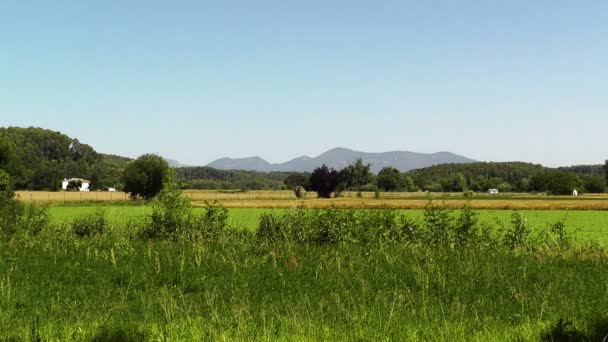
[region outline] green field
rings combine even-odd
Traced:
[[[396,212],[411,219],[409,226],[388,210],[366,209],[227,209],[227,220],[218,206],[214,221],[188,221],[189,226],[180,226],[173,213],[192,219],[191,213],[174,206],[166,206],[159,230],[175,228],[166,235],[145,235],[152,221],[142,221],[153,212],[150,206],[123,205],[83,206],[70,205],[49,207],[50,223],[24,224],[8,238],[0,240],[0,341],[206,341],[284,340],[289,341],[527,341],[601,341],[608,333],[608,260],[605,247],[608,243],[608,214],[603,211],[550,211],[530,210],[521,212],[532,233],[517,241],[518,224],[512,224],[512,211],[475,210],[481,225],[490,224],[493,235],[470,227],[469,235],[461,235],[464,215],[459,211],[403,210]],[[557,221],[564,221],[570,239],[560,240],[554,231],[544,239],[539,238]],[[104,211],[107,221],[96,220],[98,210]],[[80,229],[95,230],[101,224],[99,232],[84,235]],[[442,213],[453,217],[454,221],[440,219]],[[204,208],[193,208],[195,214],[204,214]]]
[[[575,237],[584,241],[596,241],[608,247],[608,211],[592,211],[588,210],[582,211],[552,210],[526,210],[521,211],[534,231],[548,228],[552,224],[561,220],[565,221],[567,230]],[[99,207],[93,206],[59,206],[50,208],[50,214],[53,221],[58,222],[69,221],[81,215],[92,212],[101,207],[106,213],[110,220],[118,223],[142,217],[151,212],[151,208],[146,206],[103,206]],[[264,212],[272,211],[272,209],[246,208],[229,208],[230,224],[235,227],[252,230],[257,229],[259,216]],[[512,212],[507,210],[477,210],[480,222],[490,224],[494,226],[509,224]],[[400,210],[401,213],[417,220],[422,220],[423,210]],[[279,212],[286,209],[275,209],[273,210]],[[201,208],[193,209],[200,212]]]

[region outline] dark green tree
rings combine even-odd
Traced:
[[[372,182],[373,178],[373,174],[369,171],[371,166],[369,163],[364,163],[362,159],[360,158],[353,163],[345,167],[341,172],[341,177],[343,182],[346,189],[355,190],[359,190],[363,186],[367,184]]]
[[[140,197],[145,199],[149,199],[154,197],[163,189],[163,185],[169,170],[169,164],[161,157],[154,154],[145,154],[127,165],[123,174],[122,179],[124,186],[124,191],[130,193],[131,198],[135,198]]]
[[[588,177],[584,177],[583,181],[586,192],[591,193],[604,193],[606,189],[606,181],[604,177],[600,176],[590,176]]]
[[[337,171],[332,168],[328,168],[324,163],[321,167],[315,169],[312,173],[309,180],[309,185],[311,190],[316,191],[319,197],[324,198],[330,198],[332,193],[337,189],[341,181],[341,173]]]
[[[546,191],[552,194],[557,195],[566,195],[571,194],[574,189],[582,189],[582,183],[579,177],[575,173],[569,172],[565,172],[553,170],[547,172],[545,183]]]
[[[395,168],[391,167],[384,167],[378,174],[376,179],[378,187],[386,191],[393,191],[401,189],[401,175],[399,171]]]

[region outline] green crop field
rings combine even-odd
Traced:
[[[608,211],[592,211],[588,210],[578,211],[556,210],[521,210],[533,230],[545,229],[555,222],[562,220],[566,223],[566,229],[576,237],[588,241],[597,241],[608,247]],[[99,208],[105,211],[111,221],[116,222],[124,222],[144,216],[151,212],[151,208],[147,206],[59,206],[50,208],[51,218],[56,222],[68,221],[84,214],[93,212]],[[257,227],[259,218],[262,213],[271,211],[280,212],[287,209],[234,208],[229,208],[229,221],[232,226],[254,231]],[[496,226],[509,224],[512,212],[508,210],[477,210],[480,222]],[[400,210],[399,212],[414,219],[422,220],[423,210]],[[203,208],[194,208],[195,211],[201,212]],[[459,212],[454,210],[455,215]]]

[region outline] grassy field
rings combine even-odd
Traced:
[[[535,235],[562,220],[574,242],[561,245],[555,237],[539,241],[530,236],[528,245],[514,247],[505,243],[506,231],[513,231],[511,210],[475,210],[480,223],[492,226],[497,236],[481,241],[482,233],[467,244],[443,243],[425,238],[410,240],[366,240],[357,238],[336,243],[288,240],[260,238],[255,232],[264,213],[286,214],[286,208],[228,208],[228,226],[235,227],[212,239],[201,239],[187,235],[165,238],[150,238],[131,233],[152,208],[125,202],[53,204],[48,211],[52,222],[35,235],[15,234],[11,239],[0,239],[0,341],[67,341],[175,341],[208,340],[232,341],[269,340],[304,341],[330,340],[335,341],[548,341],[566,334],[601,341],[608,333],[608,259],[604,247],[608,246],[608,212],[599,210],[520,210]],[[272,215],[275,228],[296,221],[294,233],[299,235],[301,226],[310,236],[327,237],[370,232],[383,239],[386,222],[395,222],[394,216],[381,216],[389,210],[351,210],[360,216],[341,215],[349,211],[309,209],[297,213],[327,213],[320,216],[300,216],[292,211],[294,221],[278,221],[280,215]],[[109,222],[100,235],[76,236],[69,223],[102,209]],[[568,198],[529,199],[524,196],[509,201],[549,203],[573,200]],[[398,210],[416,222],[424,222],[423,209]],[[380,201],[374,199],[342,198],[333,201]],[[602,197],[574,199],[581,202],[606,200]],[[222,201],[281,202],[293,200],[245,200]],[[447,207],[453,207],[461,198],[444,201]],[[490,198],[482,201],[497,203],[506,199]],[[455,219],[461,214],[457,209],[449,214]],[[426,204],[426,197],[410,199]],[[198,215],[206,209],[193,208]],[[89,218],[83,223],[97,224]]]
[[[548,228],[550,224],[563,220],[572,235],[586,241],[597,241],[608,247],[608,212],[587,210],[583,211],[555,210],[524,210],[521,211],[534,231]],[[117,222],[123,222],[150,214],[151,209],[147,206],[57,206],[50,208],[50,214],[53,221],[58,222],[68,221],[84,214],[89,213],[101,208],[106,212],[110,220]],[[280,211],[285,209],[243,208],[229,208],[229,219],[231,225],[237,227],[253,231],[257,228],[260,215],[270,210]],[[506,210],[478,210],[480,222],[495,225],[508,225],[511,218],[512,211]],[[401,210],[400,212],[416,220],[422,220],[423,210]],[[202,211],[202,207],[194,210]]]

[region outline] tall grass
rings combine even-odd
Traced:
[[[608,305],[608,261],[602,248],[572,240],[564,223],[554,223],[553,229],[533,235],[520,213],[514,212],[512,222],[498,230],[480,225],[473,211],[466,207],[454,215],[441,204],[429,202],[421,221],[390,210],[343,210],[332,208],[315,211],[300,209],[262,215],[256,233],[229,228],[225,209],[212,203],[203,214],[194,214],[189,204],[169,195],[160,197],[149,217],[128,223],[131,230],[107,222],[102,211],[61,225],[45,224],[34,234],[7,233],[0,241],[0,340],[283,340],[416,340],[465,341],[558,339],[564,336],[599,338],[608,332],[602,324]]]

